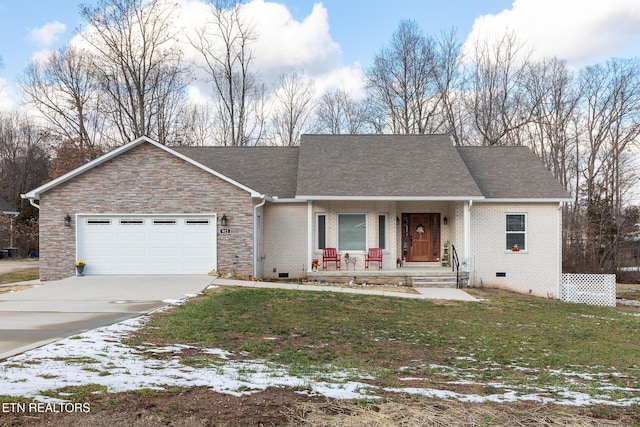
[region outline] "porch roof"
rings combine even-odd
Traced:
[[[296,194],[297,198],[312,199],[366,199],[433,200],[482,199],[483,195],[456,149],[450,137],[446,135],[303,135],[300,147]]]

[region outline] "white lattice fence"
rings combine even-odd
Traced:
[[[562,281],[561,300],[568,302],[579,303],[591,305],[606,306],[616,307],[616,276],[613,274],[562,274]]]

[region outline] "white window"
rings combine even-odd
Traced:
[[[506,250],[515,250],[516,248],[520,251],[527,249],[526,242],[526,214],[519,213],[521,214],[506,214]]]
[[[209,225],[209,220],[207,219],[187,219],[185,222],[186,225]]]
[[[121,225],[142,225],[144,224],[144,220],[140,219],[121,219],[120,222]]]
[[[326,214],[322,213],[318,213],[316,216],[316,249],[319,250],[326,248]]]
[[[88,219],[87,222],[88,225],[109,225],[111,224],[111,220],[107,219]]]
[[[154,219],[153,222],[154,225],[174,225],[176,224],[176,220],[174,219]]]
[[[378,216],[378,247],[383,249],[387,249],[387,221],[388,215],[384,213],[380,213]]]
[[[363,213],[344,213],[342,214],[338,214],[338,251],[344,252],[351,251],[366,251],[366,247],[367,235],[366,231],[367,215]]]

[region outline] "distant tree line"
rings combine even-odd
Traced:
[[[19,194],[98,156],[116,146],[145,135],[167,145],[297,145],[302,133],[358,134],[367,133],[413,134],[449,133],[457,145],[522,145],[530,147],[573,197],[573,202],[564,206],[564,267],[572,271],[613,271],[621,264],[620,251],[628,245],[638,222],[638,207],[631,204],[631,190],[638,181],[632,162],[632,149],[637,150],[640,131],[640,60],[616,58],[575,71],[557,57],[536,60],[512,32],[494,40],[479,40],[465,53],[454,30],[432,35],[424,33],[413,20],[402,21],[386,46],[377,53],[366,73],[366,96],[357,99],[342,87],[315,94],[310,80],[299,70],[284,74],[271,87],[263,82],[256,68],[253,46],[258,35],[238,1],[209,3],[207,22],[179,44],[182,31],[172,20],[175,5],[168,0],[101,0],[95,7],[81,6],[80,14],[83,21],[82,41],[50,54],[46,60],[30,63],[20,82],[25,105],[37,112],[38,120],[16,113],[0,114],[0,195],[19,206]],[[190,104],[186,88],[194,82],[209,88],[211,101],[203,105]],[[185,60],[184,45],[196,52],[198,60],[191,64]],[[35,213],[25,207],[25,221]]]

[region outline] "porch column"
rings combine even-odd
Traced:
[[[471,239],[470,232],[471,234],[470,225],[470,209],[473,202],[470,200],[464,202],[463,209],[463,224],[464,250],[463,257],[464,268],[466,271],[470,271],[470,251]]]
[[[307,273],[312,271],[311,263],[312,265],[313,247],[313,210],[312,201],[308,199],[307,204]]]

